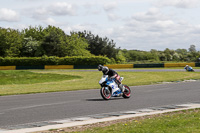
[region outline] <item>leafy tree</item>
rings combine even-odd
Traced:
[[[116,58],[117,52],[118,54],[118,49],[115,48],[115,43],[112,39],[111,41],[106,37],[103,38],[97,35],[95,35],[90,32],[89,32],[83,31],[85,32],[78,32],[78,33],[80,37],[84,37],[87,41],[89,45],[89,47],[87,48],[90,52],[90,53],[98,56],[99,55],[108,56],[106,57],[112,58]]]
[[[29,28],[24,28],[26,29],[22,30],[22,34],[23,34],[25,39],[26,38],[32,37],[34,41],[35,40],[38,41],[42,41],[45,35],[44,30],[45,29],[41,26],[35,27],[29,26]]]
[[[168,49],[170,48],[166,48],[164,51],[165,57],[166,55],[166,60],[168,61],[172,61],[173,57],[173,54],[176,52],[173,50]]]
[[[200,55],[200,51],[197,51],[195,45],[190,45],[189,50],[183,49],[172,50],[167,48],[163,51],[158,51],[154,49],[150,51],[130,50],[116,48],[114,41],[109,39],[106,37],[100,37],[99,35],[95,35],[90,32],[85,31],[83,32],[73,32],[72,31],[70,35],[66,35],[64,31],[57,27],[53,26],[49,26],[45,28],[41,26],[35,27],[30,26],[20,32],[20,31],[9,28],[0,28],[0,57],[35,57],[56,56],[55,61],[57,57],[72,56],[80,56],[101,55],[109,57],[112,61],[111,62],[123,63],[126,61],[199,61]]]
[[[126,59],[122,51],[120,49],[118,53],[116,56],[116,62],[119,63],[125,63],[126,61]]]
[[[194,45],[190,45],[188,56],[189,60],[193,61],[197,61],[198,59],[198,53],[196,49],[196,46]]]
[[[4,56],[3,57],[5,56],[5,52],[8,47],[6,44],[6,36],[5,38],[7,30],[3,28],[0,28],[0,56]]]
[[[186,49],[178,49],[174,51],[179,55],[179,61],[187,61],[187,57],[188,53]]]
[[[45,35],[41,43],[41,46],[44,51],[43,55],[51,56],[55,56],[62,57],[66,56],[67,45],[66,42],[66,36],[64,32],[64,31],[59,28],[57,28],[53,26],[48,26],[48,27],[44,29],[44,33]]]
[[[22,44],[21,53],[20,55],[23,57],[37,57],[42,55],[43,51],[40,44],[41,44],[41,43],[30,36],[31,37],[25,38],[24,39],[24,40]]]
[[[159,57],[160,61],[166,61],[167,59],[164,53],[163,52],[159,54]]]
[[[191,61],[195,61],[193,62],[198,61],[199,57],[200,57],[200,53],[198,52],[192,52],[188,53],[188,59]]]
[[[19,56],[20,52],[20,48],[22,47],[21,42],[22,44],[22,36],[21,36],[19,31],[17,30],[12,29],[8,28],[9,29],[0,28],[0,56],[7,57],[5,56],[15,57]]]
[[[155,61],[159,61],[159,52],[157,50],[153,49],[152,48],[150,52],[151,54],[151,58],[149,58]]]
[[[136,61],[140,60],[142,55],[139,51],[135,50],[129,50],[126,54],[125,56],[127,57],[129,61]]]
[[[194,45],[190,45],[189,52],[196,52],[196,46]]]
[[[175,52],[172,57],[173,60],[175,61],[179,61],[180,59],[180,58],[179,54]]]
[[[73,33],[71,33],[71,36],[67,36],[66,42],[67,44],[66,51],[66,55],[69,56],[89,56],[93,54],[89,53],[91,52],[87,50],[88,46],[88,44],[86,40],[84,40],[86,39],[81,37],[77,34]]]

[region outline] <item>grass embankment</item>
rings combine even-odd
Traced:
[[[71,131],[75,130],[76,132],[77,133],[199,133],[200,131],[200,109],[195,109],[193,110],[188,110],[170,113],[163,114],[150,116],[141,117],[125,120],[122,122],[115,124],[105,123],[97,124],[96,126],[94,125],[91,127],[85,127],[85,131],[81,131],[83,130],[79,128],[72,129],[74,128],[68,128],[64,130],[67,131]],[[77,132],[78,129],[81,132]],[[85,125],[88,126],[90,125]]]
[[[98,71],[80,71],[58,70],[43,70],[27,71],[8,70],[6,71],[0,71],[0,95],[26,94],[31,93],[55,92],[60,91],[78,90],[91,89],[99,88],[100,87],[98,83],[102,75],[102,73]],[[181,80],[190,79],[200,79],[200,73],[198,72],[119,72],[119,76],[120,75],[124,77],[124,79],[123,83],[128,85],[130,86],[143,85],[154,84],[160,82],[181,81]]]

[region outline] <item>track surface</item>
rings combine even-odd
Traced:
[[[103,100],[100,95],[99,89],[91,90],[78,91],[58,92],[54,93],[32,94],[22,95],[8,96],[4,96],[0,97],[0,128],[6,127],[23,124],[45,121],[56,120],[75,117],[82,116],[97,114],[107,113],[121,111],[135,110],[143,108],[163,106],[163,105],[184,104],[190,102],[195,102],[200,101],[200,81],[195,81],[193,82],[172,83],[168,84],[152,85],[143,86],[131,87],[132,93],[132,97],[129,99],[118,98],[114,98],[108,101]]]

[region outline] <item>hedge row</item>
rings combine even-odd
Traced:
[[[51,56],[53,57],[48,57],[44,56],[46,57],[21,57],[23,58],[8,57],[4,58],[0,57],[0,66],[33,66],[50,65],[91,65],[106,64],[110,62],[110,59],[106,57],[100,56],[95,56],[85,57],[81,56],[67,57],[60,57],[62,58]]]

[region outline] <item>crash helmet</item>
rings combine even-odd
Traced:
[[[108,67],[103,67],[102,70],[103,73],[106,74],[107,74],[109,70]]]
[[[102,65],[98,65],[98,70],[101,71],[102,71],[103,66]]]

